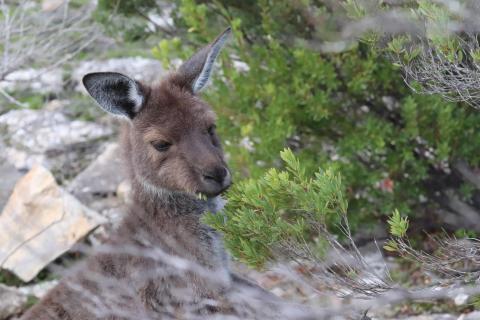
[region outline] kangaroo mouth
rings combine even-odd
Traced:
[[[212,190],[200,190],[196,192],[195,192],[198,198],[208,200],[206,199],[211,199],[216,197],[222,194],[230,187],[231,183],[229,183],[229,184],[218,189],[214,191]]]
[[[195,193],[204,195],[207,198],[213,198],[221,194],[227,190],[231,186],[232,182],[231,176],[228,170],[226,175],[223,179],[219,180],[217,179],[213,179],[209,177],[202,177],[200,189]]]

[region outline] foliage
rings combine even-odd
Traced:
[[[127,42],[133,42],[144,39],[150,35],[156,32],[156,24],[149,14],[153,14],[158,17],[162,15],[162,10],[155,0],[99,0],[94,18],[105,26],[105,31],[110,35]]]
[[[285,172],[267,169],[283,167],[277,155],[287,146],[296,154],[306,177],[312,176],[319,168],[328,168],[341,174],[345,188],[345,199],[349,204],[349,220],[353,229],[367,228],[386,220],[388,215],[396,209],[414,219],[435,211],[441,204],[437,201],[444,188],[459,190],[465,181],[450,169],[459,158],[474,167],[479,165],[480,115],[474,110],[443,100],[440,96],[415,94],[404,83],[400,69],[385,58],[384,53],[366,41],[355,42],[346,51],[329,53],[319,52],[313,44],[319,39],[327,39],[336,16],[362,15],[362,7],[353,10],[334,4],[334,10],[323,1],[228,1],[177,0],[173,18],[179,30],[178,36],[164,37],[152,51],[154,56],[166,63],[176,58],[185,59],[199,46],[209,41],[228,25],[232,26],[234,37],[221,56],[220,75],[205,95],[219,115],[218,131],[223,135],[227,156],[239,185],[228,195],[230,203],[228,211],[232,218],[223,225],[218,221],[214,224],[225,232],[227,243],[237,256],[254,264],[262,264],[262,255],[268,258],[271,241],[258,234],[254,244],[242,247],[240,240],[246,238],[241,232],[248,218],[263,226],[271,213],[270,209],[250,203],[258,190],[262,190],[266,199],[279,199],[278,192],[265,185],[268,177]],[[418,52],[407,47],[407,36],[392,39],[388,46],[412,61]],[[300,183],[289,174],[285,183]],[[325,215],[326,223],[333,223],[336,217]],[[256,250],[260,257],[255,258],[246,250]],[[425,3],[421,9],[427,14],[431,8]],[[295,207],[279,203],[287,211]],[[447,185],[452,180],[462,182]],[[266,215],[254,215],[259,210]],[[285,224],[277,227],[284,231]],[[292,228],[293,235],[299,229]]]
[[[398,210],[395,210],[392,215],[388,220],[388,224],[390,228],[390,234],[395,238],[401,238],[405,237],[408,229],[409,223],[408,218],[401,216]],[[394,239],[387,241],[383,248],[388,251],[394,252],[398,250],[398,246]]]
[[[333,222],[340,216],[346,214],[347,204],[343,190],[340,177],[330,169],[318,171],[313,178],[306,176],[305,169],[289,148],[281,152],[281,157],[285,164],[285,170],[270,169],[261,178],[245,180],[236,185],[229,195],[229,201],[223,214],[209,214],[205,221],[224,233],[226,245],[234,255],[252,266],[262,266],[268,259],[272,259],[276,250],[283,244],[289,244],[296,243],[303,244],[308,242],[313,243],[311,250],[321,257],[325,245],[314,226]]]
[[[478,76],[480,51],[480,47],[477,36],[480,31],[477,21],[480,8],[476,2],[471,0],[443,1],[413,0],[391,5],[378,2],[376,10],[379,16],[394,12],[397,12],[388,23],[398,27],[392,32],[384,32],[382,23],[378,19],[367,37],[374,43],[387,47],[385,51],[404,72],[406,81],[416,91],[429,94],[437,94],[448,100],[465,102],[477,108],[480,104],[477,89],[479,85]],[[359,24],[366,19],[372,19],[372,14],[368,14],[360,0],[349,0],[346,5]]]
[[[404,237],[406,234],[408,227],[409,223],[407,218],[402,218],[399,213],[396,209],[393,213],[393,215],[389,218],[388,223],[390,227],[390,234],[396,237]]]

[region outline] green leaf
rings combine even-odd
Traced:
[[[407,217],[401,217],[399,211],[395,210],[390,218],[389,217],[388,223],[390,227],[390,232],[393,236],[397,237],[402,238],[406,235],[407,229],[408,231],[409,222]]]

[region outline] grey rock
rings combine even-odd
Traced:
[[[105,219],[104,223],[90,233],[87,238],[90,243],[94,247],[104,243],[109,239],[109,235],[116,229],[117,229],[121,222],[128,212],[124,202],[118,197],[105,197],[107,198],[97,199],[92,202],[88,203],[89,208],[90,208],[97,212]]]
[[[0,116],[0,139],[5,145],[5,158],[19,170],[28,170],[35,164],[41,164],[58,174],[74,174],[84,168],[90,161],[87,156],[96,156],[95,150],[99,149],[101,140],[111,136],[112,130],[108,127],[90,122],[75,120],[71,120],[59,111],[43,110],[13,110]]]
[[[476,320],[480,319],[480,311],[474,311],[473,312],[466,314],[463,318],[459,318],[457,319],[464,320]]]
[[[480,319],[480,311],[476,311],[466,314],[459,315],[449,314],[439,314],[421,315],[404,318],[406,320],[476,320]]]
[[[50,150],[57,150],[64,149],[66,146],[103,137],[109,134],[111,131],[94,123],[76,120],[70,121],[63,113],[43,110],[13,110],[1,116],[0,117],[0,124],[8,134],[8,140],[10,145],[17,148],[31,151],[35,153],[44,153]]]
[[[107,197],[95,199],[91,202],[88,203],[88,207],[93,210],[99,213],[108,220],[108,223],[116,223],[120,222],[121,218],[125,216],[127,211],[125,204],[119,197],[112,196]]]
[[[32,91],[45,94],[46,93],[57,93],[63,91],[63,71],[60,69],[54,69],[50,70],[44,69],[36,69],[30,68],[28,69],[18,70],[7,75],[5,81],[0,81],[0,88],[7,91]]]
[[[454,315],[448,314],[431,314],[429,315],[421,315],[404,318],[404,320],[457,320],[458,318],[459,317]]]
[[[50,281],[46,281],[31,285],[23,286],[19,288],[18,289],[19,292],[27,296],[33,296],[39,299],[40,299],[50,290],[57,285],[59,281],[57,280],[52,280]]]
[[[6,319],[10,317],[23,311],[26,306],[27,300],[27,296],[15,288],[13,288],[0,284],[0,319]]]
[[[102,72],[109,71],[122,73],[131,77],[139,81],[143,81],[152,82],[160,79],[164,75],[164,70],[161,63],[157,60],[140,57],[131,57],[127,58],[118,58],[101,61],[97,60],[91,61],[86,61],[79,64],[72,73],[72,80],[77,83],[76,89],[77,91],[86,92],[81,81],[84,75],[91,72]]]
[[[390,96],[383,96],[381,99],[387,109],[390,111],[397,109],[400,107],[400,104],[394,97]]]
[[[130,203],[131,201],[131,185],[129,181],[130,180],[123,180],[118,186],[116,193],[117,197],[118,197],[125,203]]]
[[[460,306],[467,304],[468,301],[470,297],[468,294],[464,293],[460,293],[456,295],[453,300],[454,300],[455,305]]]
[[[1,161],[0,164],[0,211],[1,212],[3,208],[11,194],[17,181],[24,175],[16,169],[13,165],[5,161]],[[1,146],[0,149],[1,151]]]
[[[126,177],[123,171],[123,166],[119,146],[115,143],[109,143],[106,146],[102,154],[96,159],[83,171],[71,181],[67,188],[69,192],[70,192],[84,203],[89,203],[97,197],[107,197],[115,194],[119,185]]]

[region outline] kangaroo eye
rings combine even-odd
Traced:
[[[215,131],[215,127],[216,129],[215,125],[211,125],[207,130],[208,134],[210,135],[214,135]]]
[[[156,150],[160,152],[164,152],[168,150],[172,144],[166,141],[155,141],[157,142],[152,142],[152,145]]]

